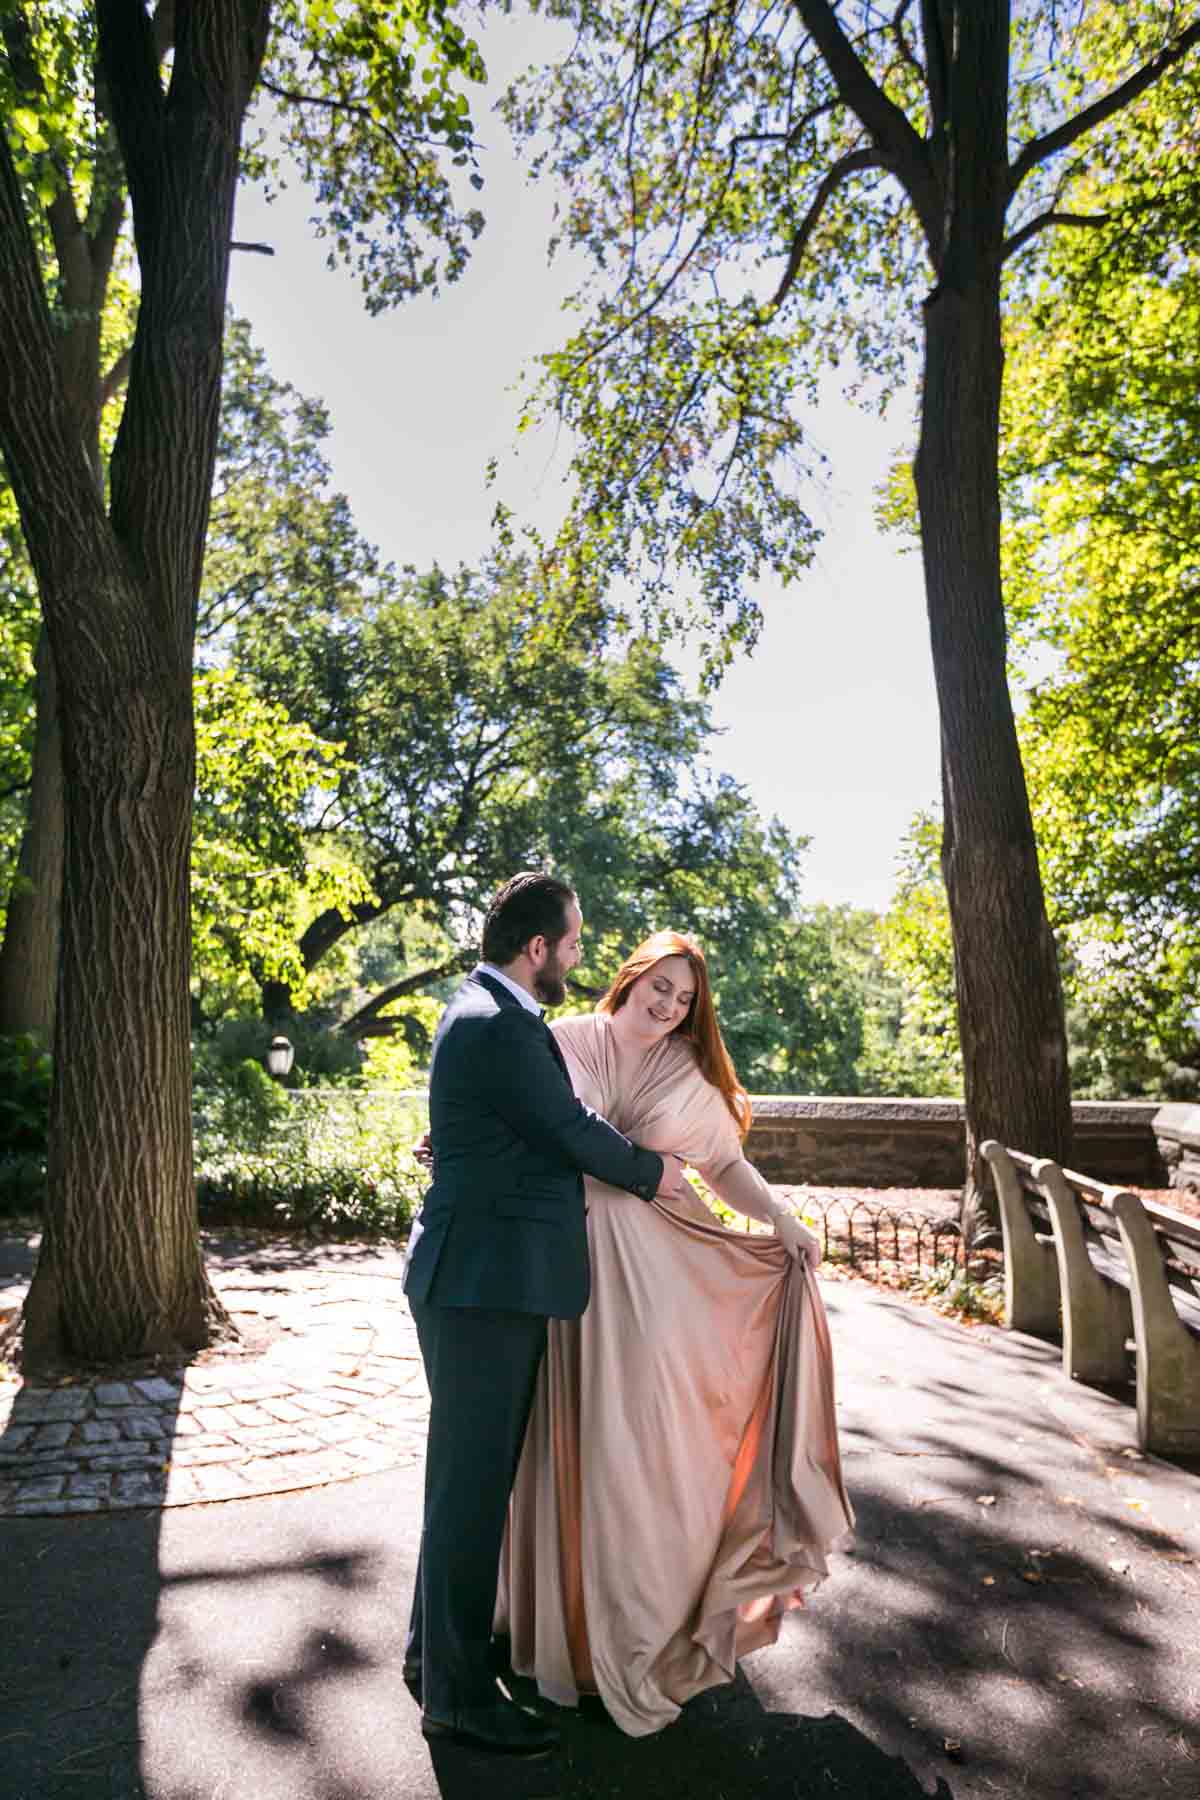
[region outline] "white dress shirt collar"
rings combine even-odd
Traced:
[[[525,1008],[542,1018],[542,1008],[538,1001],[529,992],[494,965],[486,961],[480,963],[477,970],[500,982]]]

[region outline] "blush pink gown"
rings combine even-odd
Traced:
[[[574,1705],[580,1692],[598,1693],[620,1728],[638,1737],[670,1724],[687,1698],[734,1677],[736,1657],[776,1640],[782,1620],[827,1573],[827,1553],[848,1540],[854,1519],[840,1473],[829,1331],[816,1280],[772,1235],[728,1231],[703,1202],[653,1204],[587,1179],[593,1297],[581,1321],[554,1321],[513,1496],[496,1623],[512,1637],[512,1665],[553,1702]],[[609,1017],[598,1013],[554,1026],[578,1095],[639,1143],[683,1155],[721,1199],[740,1212],[766,1189],[741,1152],[738,1134],[719,1092],[702,1078],[689,1045],[673,1036],[651,1051],[631,1076],[618,1071]]]

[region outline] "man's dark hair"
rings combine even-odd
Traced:
[[[516,959],[533,937],[544,936],[552,947],[564,936],[567,928],[567,907],[577,899],[569,883],[545,872],[525,871],[510,878],[492,899],[485,921],[482,942],[483,960],[502,968]]]

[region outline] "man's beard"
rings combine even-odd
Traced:
[[[553,1007],[563,1004],[567,995],[565,974],[555,949],[551,948],[541,969],[535,973],[533,980],[533,990],[536,998],[544,1005]]]

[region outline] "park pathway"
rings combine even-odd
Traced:
[[[242,1499],[318,1486],[411,1463],[422,1456],[428,1397],[415,1332],[400,1292],[401,1252],[370,1244],[326,1244],[316,1248],[292,1241],[207,1233],[205,1247],[210,1276],[245,1339],[242,1354],[212,1356],[182,1370],[24,1385],[13,1370],[0,1371],[0,1514],[45,1516]],[[25,1237],[0,1245],[0,1316],[22,1304],[36,1240]]]
[[[1145,1793],[1200,1800],[1200,1482],[1197,1471],[1139,1455],[1130,1401],[1064,1381],[1055,1347],[989,1327],[969,1329],[856,1282],[826,1279],[847,1481],[858,1513],[858,1542],[774,1646],[743,1660],[733,1682],[690,1703],[677,1724],[650,1740],[628,1740],[596,1713],[563,1714],[563,1755],[520,1767],[424,1743],[400,1671],[420,1526],[422,1389],[394,1253],[362,1245],[312,1247],[226,1238],[207,1243],[216,1280],[262,1355],[190,1369],[172,1397],[130,1381],[87,1384],[84,1415],[31,1422],[21,1409],[78,1387],[17,1393],[7,1434],[58,1425],[50,1437],[22,1439],[0,1530],[0,1786],[3,1800],[480,1800],[950,1800],[1122,1800]],[[166,1506],[120,1484],[135,1469],[75,1469],[73,1454],[112,1455],[104,1443],[159,1456]],[[186,1505],[175,1469],[236,1475],[245,1498]],[[0,1306],[19,1296],[28,1243],[8,1245]],[[103,1495],[66,1491],[87,1477],[113,1477]],[[68,1485],[18,1501],[14,1493],[40,1479]],[[82,1516],[61,1516],[71,1498],[95,1502]],[[188,1461],[188,1446],[221,1453],[214,1461]],[[371,1456],[387,1465],[353,1480]],[[118,1429],[91,1438],[85,1423]]]

